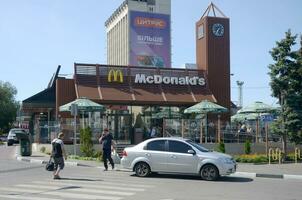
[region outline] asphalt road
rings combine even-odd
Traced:
[[[273,200],[300,200],[302,195],[302,180],[292,180],[261,178],[223,177],[219,181],[213,182],[202,181],[197,177],[173,175],[153,175],[147,178],[139,178],[135,176],[131,172],[111,171],[104,172],[97,168],[66,166],[62,173],[63,180],[53,180],[50,172],[45,171],[44,166],[39,164],[33,164],[17,161],[10,158],[13,148],[5,148],[1,145],[0,150],[0,178],[1,182],[0,189],[0,199],[44,200],[75,199],[101,199],[116,200],[120,199],[129,200],[203,200],[253,200],[258,199]]]

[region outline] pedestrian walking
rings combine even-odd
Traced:
[[[114,163],[112,158],[111,155],[112,148],[114,144],[113,138],[108,129],[109,128],[105,128],[103,133],[99,140],[100,144],[103,144],[103,157],[104,167],[105,167],[104,171],[107,171],[108,169],[107,159],[110,163],[112,167],[113,170],[114,168]]]
[[[60,178],[59,174],[61,170],[63,170],[65,164],[64,163],[64,159],[67,160],[67,157],[66,152],[64,146],[63,140],[62,139],[64,138],[64,134],[65,133],[61,132],[57,135],[59,136],[53,140],[52,143],[52,155],[54,162],[54,168],[53,179],[60,179]],[[63,155],[64,157],[63,159]]]

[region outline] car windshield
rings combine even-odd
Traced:
[[[199,151],[204,152],[208,152],[210,151],[199,144],[196,143],[190,140],[186,140],[186,142],[187,142],[199,150]]]

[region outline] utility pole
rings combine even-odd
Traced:
[[[236,81],[238,88],[238,107],[242,108],[243,106],[243,94],[242,87],[244,83],[243,81],[238,81],[240,80]]]

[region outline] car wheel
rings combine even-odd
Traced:
[[[135,174],[139,177],[145,177],[149,175],[151,171],[149,165],[147,163],[143,162],[140,162],[136,164],[134,168]]]
[[[201,178],[208,181],[213,181],[218,179],[219,175],[219,173],[217,167],[211,164],[206,164],[208,165],[203,166],[200,173],[201,173]]]

